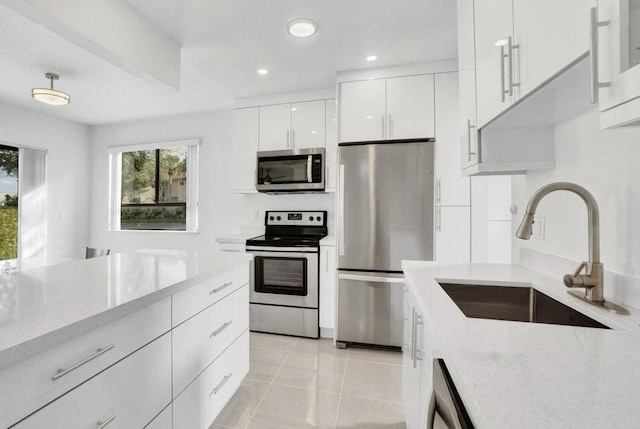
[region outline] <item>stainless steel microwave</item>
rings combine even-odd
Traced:
[[[325,148],[312,148],[310,149],[298,149],[274,151],[262,151],[257,153],[256,186],[257,191],[270,193],[325,191]]]

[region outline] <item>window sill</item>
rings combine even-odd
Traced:
[[[166,230],[115,230],[111,229],[107,232],[114,233],[150,233],[173,234],[178,234],[197,235],[201,233],[198,231],[188,231]]]

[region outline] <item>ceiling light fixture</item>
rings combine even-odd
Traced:
[[[373,55],[366,57],[366,61],[367,61],[371,62],[376,60],[377,58],[377,56]]]
[[[317,31],[317,24],[313,21],[308,19],[300,18],[289,22],[287,26],[287,31],[290,36],[297,38],[307,38],[313,36]]]
[[[55,105],[65,105],[70,103],[70,95],[64,92],[54,89],[53,84],[54,80],[59,80],[59,75],[53,73],[47,72],[44,77],[50,80],[50,88],[32,88],[32,97],[36,100],[46,104]]]
[[[266,75],[270,72],[268,71],[270,70],[262,68],[264,69],[259,69],[258,68],[257,73],[261,75]]]

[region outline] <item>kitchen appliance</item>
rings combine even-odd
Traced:
[[[250,330],[254,331],[312,338],[319,338],[319,260],[320,240],[327,235],[327,211],[267,211],[265,215],[265,235],[246,240],[246,251],[254,255],[251,273],[250,312]]]
[[[272,151],[262,151],[257,153],[256,189],[261,192],[271,193],[325,191],[325,148],[313,148],[311,149],[299,149]]]
[[[432,139],[387,142],[341,143],[339,149],[339,179],[338,301],[337,346],[344,347],[351,345],[362,345],[398,348],[402,345],[403,317],[401,260],[433,260],[434,178],[434,144]]]
[[[433,395],[431,399],[429,414],[427,421],[427,429],[473,429],[474,427],[458,393],[443,359],[433,359]]]

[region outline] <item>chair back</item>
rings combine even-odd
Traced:
[[[96,257],[105,256],[110,254],[110,249],[103,249],[86,247],[86,254],[85,259],[95,258]]]

